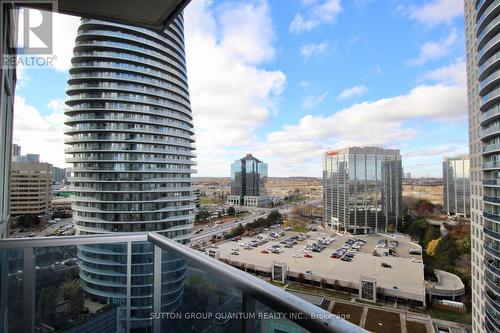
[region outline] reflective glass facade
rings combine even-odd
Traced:
[[[265,192],[265,184],[267,180],[268,172],[268,165],[257,159],[250,154],[247,155],[247,156],[231,164],[231,195],[239,196],[243,198],[245,196],[262,196]]]
[[[469,217],[470,215],[470,184],[469,177],[470,169],[468,156],[456,156],[447,158],[443,162],[443,180],[444,184],[443,195],[443,204],[445,212],[449,215],[459,215]]]
[[[69,157],[66,162],[72,163],[73,177],[69,179],[74,196],[73,208],[77,235],[104,233],[154,231],[185,244],[189,242],[193,223],[194,199],[191,177],[193,162],[194,136],[186,72],[182,14],[162,34],[141,28],[95,20],[82,20],[77,36],[67,92],[66,131]],[[152,307],[152,270],[153,254],[150,244],[133,244],[131,256],[127,256],[127,246],[78,246],[82,288],[96,300],[123,306],[127,300],[127,258],[131,259],[131,285],[130,314],[132,331],[148,331],[151,326],[150,314]],[[166,311],[177,308],[182,295],[185,266],[183,261],[164,258],[162,309]]]
[[[399,150],[394,150],[371,147],[353,147],[325,153],[323,177],[324,195],[324,215],[325,225],[339,231],[346,231],[352,233],[387,232],[391,224],[395,229],[400,221],[402,209],[402,162]]]

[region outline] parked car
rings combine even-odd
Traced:
[[[392,268],[392,266],[391,265],[384,262],[380,264],[382,265],[381,266],[385,268]]]
[[[304,253],[304,257],[307,258],[313,258],[311,255],[306,253],[305,255]]]
[[[343,261],[351,262],[352,260],[353,259],[347,256],[345,256],[340,259]]]
[[[264,254],[269,254],[269,251],[268,251],[264,249],[264,250],[259,251]]]

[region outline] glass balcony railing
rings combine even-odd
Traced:
[[[4,269],[8,273],[2,275],[1,283],[5,301],[0,303],[2,313],[6,314],[7,332],[41,332],[48,328],[60,332],[129,332],[139,330],[158,332],[267,332],[271,324],[285,332],[368,332],[363,329],[260,279],[155,233],[122,234],[0,240],[0,254]]]
[[[491,220],[497,221],[500,222],[500,214],[491,212],[483,211],[483,216]]]

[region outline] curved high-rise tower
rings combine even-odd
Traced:
[[[74,194],[73,210],[77,234],[100,234],[104,233],[154,231],[183,243],[189,242],[193,220],[194,199],[191,184],[194,135],[187,82],[183,35],[183,18],[180,14],[164,33],[157,33],[141,28],[101,21],[83,19],[79,28],[70,73],[66,113],[69,137],[67,153],[72,155],[67,161],[73,164],[72,190]],[[79,246],[80,274],[83,289],[96,301],[112,303],[119,306],[127,304],[127,250],[125,245]],[[130,315],[132,331],[150,327],[149,317],[152,301],[152,252],[149,244],[134,244],[132,250]],[[171,259],[164,267],[163,310],[173,310],[181,299],[185,266],[182,261]]]
[[[469,119],[469,140],[471,199],[471,234],[472,308],[472,332],[500,332],[500,326],[500,0],[464,0],[467,53],[467,76]]]

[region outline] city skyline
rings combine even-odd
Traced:
[[[228,176],[227,171],[217,167],[222,163],[229,163],[249,151],[269,162],[269,176],[321,176],[322,154],[326,151],[354,145],[396,148],[402,152],[405,170],[416,176],[441,176],[441,163],[443,156],[467,153],[467,137],[463,21],[461,1],[429,1],[410,7],[402,1],[379,2],[365,1],[297,1],[287,6],[275,1],[249,1],[240,3],[194,0],[186,10],[186,39],[188,74],[192,83],[190,88],[197,144],[198,176]],[[17,88],[14,139],[28,150],[41,155],[41,159],[60,167],[64,165],[63,105],[66,75],[77,25],[79,18],[56,15],[56,69],[20,70],[20,80]],[[41,81],[50,83],[34,92],[31,87]],[[360,114],[376,121],[359,122]],[[206,66],[207,58],[213,62],[213,66]],[[369,61],[361,62],[366,55],[370,56]],[[448,45],[445,52],[438,46]]]

